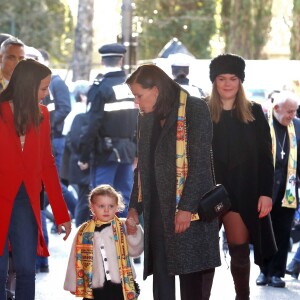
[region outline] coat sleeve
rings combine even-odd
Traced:
[[[138,198],[139,190],[138,186],[139,184],[139,175],[138,164],[134,171],[134,180],[132,189],[130,199],[129,208],[133,208],[137,210],[138,214],[141,214],[143,209],[143,204],[138,202]]]
[[[66,273],[64,284],[64,290],[70,291],[71,292],[75,292],[76,290],[76,268],[75,251],[75,247],[77,235],[76,235],[73,241],[71,249],[68,263]]]
[[[204,101],[197,98],[188,98],[186,110],[187,127],[188,163],[188,172],[178,209],[193,212],[193,213],[197,211],[197,205],[202,196],[209,190],[212,188],[213,184],[210,159],[210,153],[212,138],[212,123],[208,107]]]
[[[42,110],[44,118],[41,130],[42,130],[43,137],[42,137],[44,141],[42,157],[42,180],[44,184],[53,213],[57,225],[65,222],[70,221],[70,218],[66,204],[63,197],[59,178],[56,167],[54,158],[52,154],[51,142],[50,135],[50,126],[49,113],[46,107],[42,106]]]
[[[274,181],[274,171],[272,151],[272,143],[269,125],[261,107],[259,104],[253,104],[253,113],[257,127],[258,136],[259,156],[258,160],[259,164],[260,195],[263,196],[267,196],[272,198],[273,185]]]
[[[66,117],[70,112],[71,110],[71,106],[70,95],[68,87],[64,81],[57,75],[55,76],[54,76],[50,85],[54,99],[55,103],[54,124],[54,126],[56,126],[63,123]]]

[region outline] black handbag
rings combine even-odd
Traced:
[[[211,149],[211,157],[210,155],[212,173],[214,182],[214,187],[203,196],[199,202],[198,208],[198,212],[200,220],[209,222],[216,218],[218,218],[228,211],[231,205],[230,199],[228,193],[223,185],[219,184],[216,184],[214,169],[213,162],[213,154]]]

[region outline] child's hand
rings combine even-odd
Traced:
[[[138,216],[132,213],[134,212],[130,211],[128,214],[128,216],[125,223],[126,224],[127,232],[128,235],[134,235],[137,231],[137,227],[138,221],[135,220],[138,220]],[[135,210],[134,210],[136,214],[137,214]]]

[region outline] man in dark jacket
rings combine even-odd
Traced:
[[[52,75],[51,81],[49,86],[50,94],[42,101],[47,107],[50,112],[51,129],[53,152],[58,172],[60,173],[61,166],[62,162],[62,157],[64,149],[65,143],[65,138],[62,133],[64,124],[64,120],[71,110],[71,106],[70,95],[68,87],[59,75]],[[49,67],[49,56],[48,52],[43,49],[39,49],[44,61],[42,62]]]
[[[126,51],[124,46],[117,43],[103,45],[99,50],[102,57],[103,70],[102,75],[97,77],[88,93],[88,101],[91,105],[87,115],[88,122],[86,131],[82,135],[80,141],[80,159],[78,163],[81,170],[86,170],[91,164],[91,184],[94,187],[100,184],[109,184],[122,193],[126,207],[125,211],[119,215],[125,217],[127,213],[129,199],[133,182],[133,165],[136,154],[136,144],[135,140],[136,132],[136,123],[138,110],[134,103],[134,98],[125,82],[126,78],[126,73],[122,70],[123,58]]]
[[[261,268],[261,272],[256,281],[256,285],[269,285],[275,287],[281,288],[285,287],[285,283],[280,277],[284,277],[288,253],[291,228],[298,202],[299,175],[300,173],[300,121],[296,116],[298,105],[298,98],[294,93],[285,91],[274,94],[273,110],[269,114],[269,122],[271,131],[273,152],[275,168],[273,194],[272,196],[273,204],[271,216],[275,238],[278,250],[271,260],[265,260]]]

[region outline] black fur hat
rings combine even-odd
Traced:
[[[237,55],[233,54],[222,54],[218,56],[211,60],[210,66],[210,79],[212,83],[213,83],[216,77],[221,74],[233,74],[240,78],[241,82],[243,82],[245,78],[245,62],[243,58]]]

